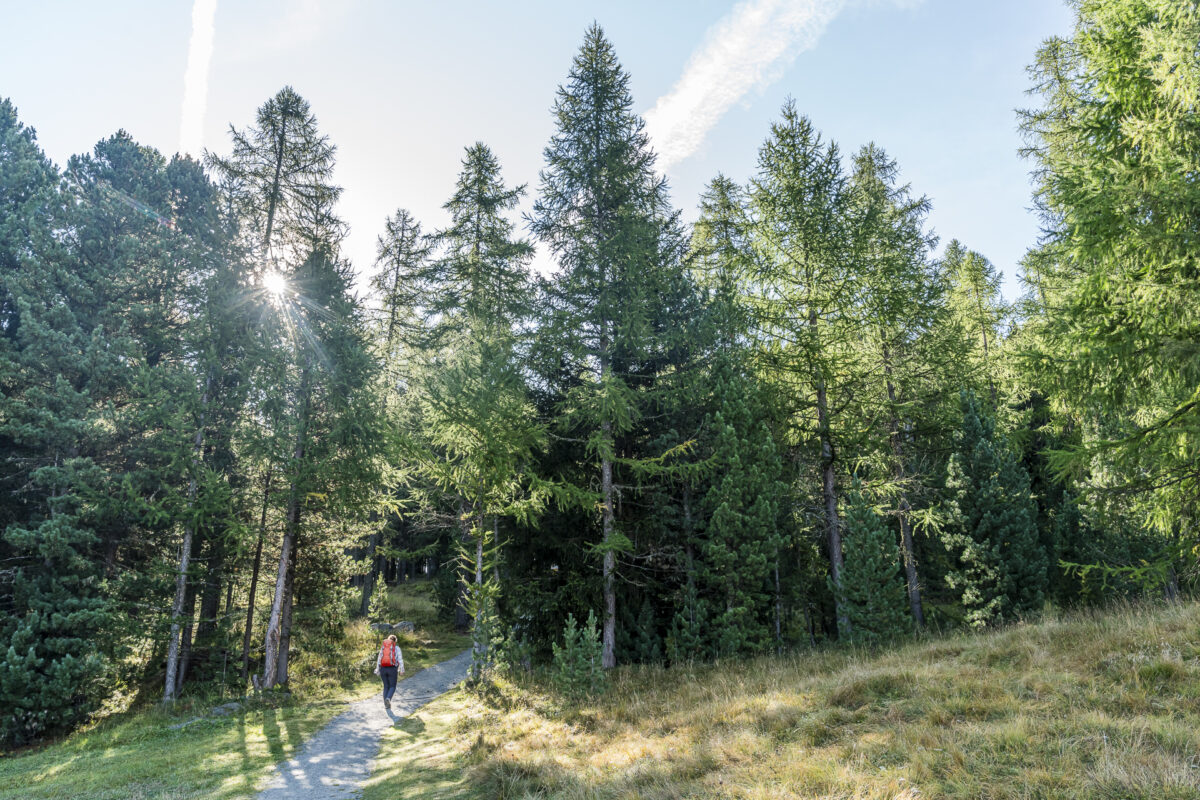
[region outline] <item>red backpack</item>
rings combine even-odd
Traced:
[[[391,667],[397,665],[395,655],[396,643],[389,641],[384,641],[381,657],[381,666]]]

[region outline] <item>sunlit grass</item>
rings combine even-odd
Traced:
[[[978,636],[965,634],[876,653],[848,650],[675,669],[635,668],[617,670],[609,693],[594,704],[570,709],[537,685],[499,681],[485,701],[465,693],[438,701],[421,712],[426,730],[392,737],[404,747],[383,766],[400,774],[400,763],[429,763],[434,779],[448,781],[461,767],[470,789],[447,782],[448,797],[507,798],[763,798],[1200,798],[1200,605],[1191,603],[1171,608],[1131,608],[1100,614],[1071,615]],[[405,791],[377,797],[438,797],[399,781]]]
[[[299,636],[298,653],[292,668],[293,697],[248,704],[247,710],[227,717],[205,716],[202,709],[180,707],[173,715],[156,707],[114,716],[53,745],[0,758],[0,800],[182,800],[186,798],[215,798],[222,800],[253,797],[276,763],[292,756],[299,745],[353,700],[379,691],[378,679],[372,674],[378,638],[362,620],[350,623],[335,648],[316,648]],[[465,649],[469,640],[436,623],[435,609],[422,584],[393,591],[390,600],[395,613],[418,624],[416,634],[401,638],[408,677]],[[200,717],[178,731],[169,726]]]

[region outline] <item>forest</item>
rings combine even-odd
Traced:
[[[496,668],[537,670],[573,647],[589,648],[601,666],[705,662],[855,643],[869,647],[947,630],[991,628],[1039,617],[1046,609],[1195,596],[1200,498],[1200,14],[1193,4],[1152,0],[1079,0],[1074,32],[1031,53],[1029,109],[1017,112],[1043,235],[1020,264],[1024,295],[1009,303],[988,257],[927,224],[931,204],[879,142],[843,149],[789,100],[764,134],[749,178],[712,177],[692,225],[673,202],[612,42],[593,24],[552,99],[554,125],[537,186],[512,185],[486,142],[466,143],[444,229],[431,229],[402,207],[382,222],[374,265],[348,262],[334,176],[337,152],[306,99],[288,85],[229,127],[228,141],[200,157],[166,156],[121,130],[58,167],[9,100],[0,100],[0,744],[16,747],[68,732],[104,709],[173,699],[220,684],[240,693],[286,689],[298,652],[335,649],[347,618],[378,616],[387,586],[425,581],[445,618],[473,637],[473,680]],[[553,270],[534,270],[534,252],[549,253]]]

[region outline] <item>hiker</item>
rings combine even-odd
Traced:
[[[391,709],[391,700],[396,688],[398,675],[404,675],[404,667],[402,654],[395,635],[390,633],[385,639],[378,654],[376,666],[374,672],[382,678],[383,684],[383,695],[385,708]]]

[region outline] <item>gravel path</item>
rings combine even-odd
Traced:
[[[348,710],[332,720],[304,744],[296,757],[279,765],[272,779],[258,796],[258,800],[344,800],[357,796],[361,784],[370,774],[371,763],[378,754],[383,733],[407,715],[464,680],[470,663],[469,650],[399,682],[389,711],[383,707],[381,693],[351,704]]]

